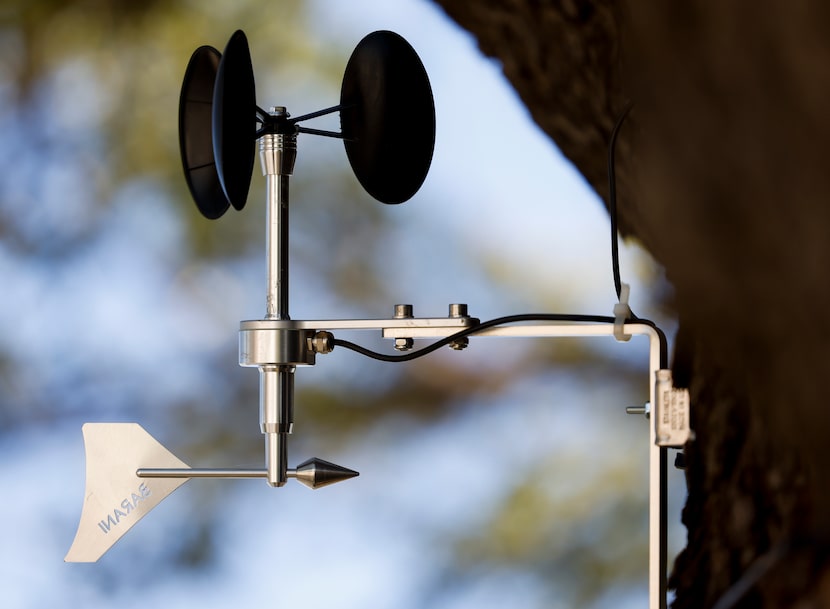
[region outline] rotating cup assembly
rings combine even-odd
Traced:
[[[94,562],[168,494],[192,478],[260,478],[279,488],[292,478],[314,489],[357,476],[358,472],[315,457],[289,468],[287,441],[293,430],[294,378],[297,367],[316,364],[316,357],[334,349],[334,330],[373,330],[392,340],[397,351],[410,351],[416,339],[433,339],[459,351],[468,344],[467,335],[528,337],[611,336],[623,341],[634,335],[647,335],[650,345],[649,380],[652,415],[649,477],[650,609],[663,609],[666,602],[666,446],[681,445],[688,437],[688,395],[673,388],[669,371],[664,369],[665,339],[655,326],[632,320],[627,305],[611,324],[552,320],[534,324],[507,325],[484,322],[469,316],[465,304],[452,304],[447,317],[415,318],[411,305],[396,305],[392,318],[363,320],[292,320],[289,314],[289,178],[293,173],[299,133],[341,139],[354,174],[365,190],[380,202],[398,205],[418,192],[430,168],[435,138],[435,111],[429,79],[417,53],[401,36],[387,30],[371,33],[358,43],[345,68],[338,105],[295,117],[282,106],[271,106],[267,111],[257,106],[252,60],[245,33],[236,31],[222,53],[210,46],[202,46],[193,53],[186,69],[179,105],[179,140],[184,173],[191,194],[201,214],[214,221],[231,209],[242,210],[247,201],[257,147],[266,187],[265,257],[266,267],[265,314],[262,320],[242,321],[239,336],[239,365],[259,369],[260,426],[264,437],[265,467],[256,469],[190,468],[135,423],[86,423],[83,428],[87,467],[85,500],[76,537],[65,559],[69,562]],[[341,131],[335,132],[308,127],[304,123],[318,117],[339,112]]]

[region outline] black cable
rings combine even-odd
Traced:
[[[629,102],[618,117],[611,134],[608,149],[609,206],[609,212],[611,223],[611,242],[612,264],[613,276],[616,294],[619,300],[621,293],[621,282],[619,264],[618,227],[616,197],[615,156],[615,151],[617,136],[622,125],[633,106],[633,102]],[[632,317],[636,318],[632,311]]]
[[[608,324],[615,324],[615,318],[608,316],[576,314],[521,314],[497,318],[469,327],[441,339],[421,349],[400,355],[393,355],[376,352],[346,340],[334,338],[334,346],[340,346],[376,360],[387,362],[404,362],[413,360],[429,354],[451,343],[493,327],[528,321],[581,322]],[[658,335],[660,346],[660,366],[664,369],[667,365],[667,341],[664,333],[651,320],[637,319],[632,321],[652,327]]]
[[[615,153],[617,138],[621,127],[633,107],[634,102],[628,102],[618,117],[612,131],[609,142],[608,151],[609,206],[609,211],[611,227],[611,247],[613,279],[618,301],[620,300],[622,284],[620,274],[619,251],[618,214],[617,208],[616,191]],[[662,335],[662,331],[652,322],[638,317],[629,306],[628,310],[630,314],[627,320],[645,323],[652,326]],[[663,367],[668,366],[664,362]]]
[[[376,352],[346,340],[334,339],[334,345],[343,347],[368,357],[385,362],[406,362],[425,356],[453,342],[493,327],[527,321],[581,322],[614,324],[616,321],[615,317],[593,315],[571,314],[520,314],[493,319],[464,329],[437,341],[419,350],[399,355],[392,355]],[[622,283],[620,278],[617,210],[616,199],[615,154],[616,142],[620,128],[634,105],[629,102],[618,117],[611,134],[608,150],[609,207],[611,225],[611,245],[613,278],[618,301],[621,296]],[[660,344],[660,368],[668,368],[668,350],[666,335],[652,320],[638,318],[629,307],[630,316],[624,321],[647,325],[656,331]]]

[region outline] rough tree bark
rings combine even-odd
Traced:
[[[713,607],[738,580],[753,585],[732,607],[830,607],[830,569],[825,557],[830,546],[830,453],[825,446],[830,410],[824,403],[824,381],[829,378],[830,294],[826,274],[830,259],[830,158],[825,151],[830,129],[830,4],[819,2],[705,2],[538,0],[437,0],[447,14],[475,36],[483,53],[497,59],[534,118],[603,198],[607,198],[606,145],[617,116],[629,99],[636,105],[621,132],[617,150],[620,224],[623,233],[638,238],[664,266],[674,286],[680,324],[674,363],[676,380],[691,387],[696,440],[686,447],[689,498],[682,517],[689,533],[688,546],[676,560],[671,581],[676,591],[675,608]]]

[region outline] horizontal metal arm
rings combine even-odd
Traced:
[[[478,324],[480,320],[470,317],[453,318],[441,317],[439,318],[398,318],[376,319],[342,319],[320,320],[250,320],[241,322],[240,331],[263,330],[368,330],[383,330],[399,328],[408,328],[417,330],[438,329],[448,330],[447,334]]]
[[[305,461],[294,468],[285,468],[285,478],[293,478],[310,488],[316,489],[360,475],[355,471],[319,458],[313,458]],[[269,469],[232,469],[172,467],[170,468],[139,468],[134,472],[138,478],[175,479],[208,478],[269,478]]]
[[[267,469],[243,469],[201,468],[139,468],[136,472],[136,476],[140,478],[233,478],[241,479],[258,478],[263,478],[267,477]],[[296,469],[291,471],[296,475]]]
[[[443,338],[464,329],[477,326],[480,319],[470,317],[452,318],[403,318],[344,320],[253,320],[240,322],[240,332],[280,332],[304,330],[309,331],[364,330],[381,331],[384,338]],[[614,325],[590,322],[520,322],[487,329],[474,333],[473,336],[538,337],[581,337],[614,335]],[[634,335],[645,335],[657,338],[654,328],[648,325],[634,322],[625,324],[623,328],[626,333]]]

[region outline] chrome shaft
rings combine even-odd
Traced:
[[[255,478],[263,478],[267,477],[267,470],[261,469],[234,469],[212,468],[139,468],[136,472],[136,476],[140,478],[222,478],[238,478],[242,479]]]
[[[290,320],[288,307],[289,299],[289,178],[292,173],[296,156],[296,134],[266,133],[260,139],[260,158],[267,191],[266,212],[266,261],[267,267],[266,320]],[[260,368],[260,411],[261,429],[265,436],[265,455],[268,483],[273,486],[283,486],[287,479],[287,436],[292,432],[293,414],[294,366],[264,364]],[[275,116],[286,115],[285,108],[273,107],[270,113]]]
[[[287,456],[287,437],[293,430],[294,366],[260,366],[260,412],[261,430],[265,437],[265,451],[268,483],[274,486],[283,486],[286,482]]]
[[[288,230],[289,226],[289,175],[276,175],[266,174],[266,183],[268,204],[266,214],[267,246],[267,278],[266,311],[265,319],[273,319],[280,320],[289,319],[289,250]],[[261,156],[278,156],[279,150],[261,150]],[[261,146],[266,146],[265,135],[261,141]],[[276,146],[283,142],[273,142]],[[280,167],[275,163],[276,169]]]

